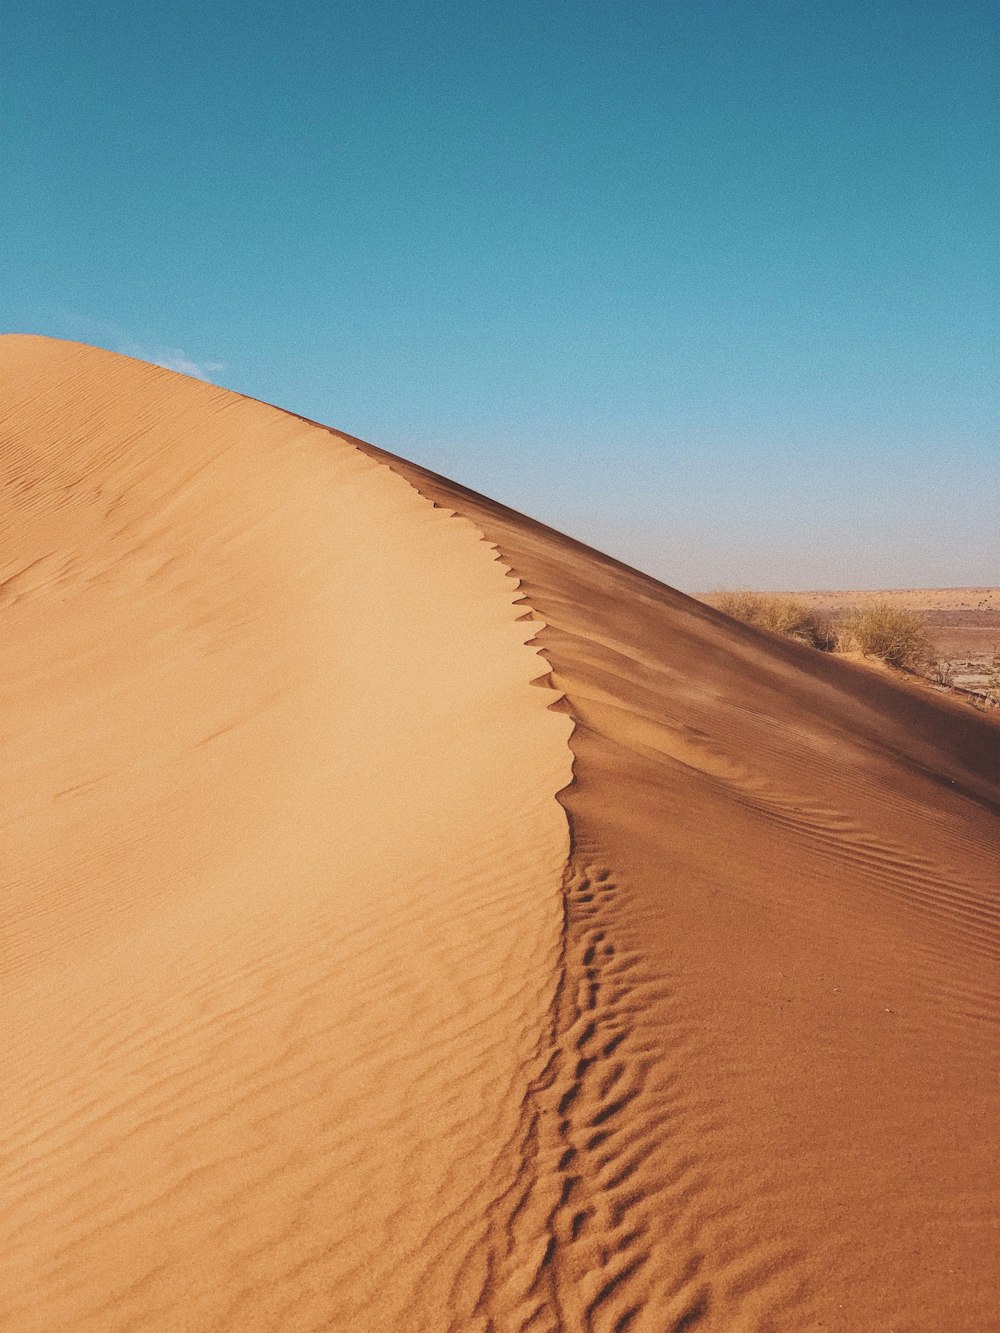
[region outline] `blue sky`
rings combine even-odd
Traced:
[[[359,435],[458,479],[690,591],[717,586],[817,587],[1000,583],[998,15],[993,3],[738,0],[480,5],[450,1],[118,4],[38,0],[4,10],[0,96],[0,328],[80,339],[164,362]]]

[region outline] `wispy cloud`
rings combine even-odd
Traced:
[[[199,359],[181,348],[158,343],[154,338],[136,338],[134,333],[116,324],[100,320],[71,311],[59,310],[59,319],[64,328],[58,329],[59,333],[95,343],[117,352],[211,383],[215,375],[226,368],[225,363],[211,359]]]
[[[211,382],[214,375],[225,368],[225,363],[212,360],[197,361],[181,348],[160,346],[147,346],[129,341],[118,346],[117,350],[125,354],[198,379]]]

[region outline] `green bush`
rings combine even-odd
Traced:
[[[832,651],[836,646],[836,635],[829,621],[795,598],[743,590],[717,592],[709,600],[718,610],[744,623],[803,642],[823,651]]]
[[[840,646],[847,649],[856,648],[866,656],[873,656],[893,666],[915,671],[924,667],[929,657],[929,650],[923,618],[916,613],[893,605],[886,601],[875,600],[851,612],[842,623],[839,636]]]

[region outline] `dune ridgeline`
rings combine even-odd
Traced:
[[[364,443],[217,387],[88,346],[10,335],[0,339],[0,444],[4,477],[0,594],[4,1096],[0,1124],[0,1328],[15,1330],[333,1330],[741,1333],[770,1330],[983,1330],[996,1326],[1000,731],[988,718],[739,624],[579,543]]]

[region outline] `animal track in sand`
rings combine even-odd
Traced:
[[[712,1149],[718,1109],[693,1097],[688,1075],[703,1057],[697,1032],[675,993],[671,976],[653,972],[644,958],[623,945],[631,905],[626,891],[606,867],[570,862],[564,878],[563,970],[551,1012],[551,1052],[543,1072],[524,1097],[516,1184],[493,1201],[485,1283],[475,1312],[487,1333],[529,1330],[552,1333],[680,1333],[697,1328],[728,1328],[735,1301],[743,1329],[773,1328],[776,1313],[794,1299],[795,1259],[787,1251],[766,1250],[751,1235],[717,1245],[718,1224],[727,1210],[712,1189],[727,1166]],[[455,1307],[450,1329],[469,1328]]]
[[[565,876],[564,966],[552,1012],[552,1052],[542,1076],[526,1095],[521,1169],[515,1191],[495,1201],[488,1280],[478,1307],[489,1329],[583,1330],[610,1333],[646,1326],[648,1286],[641,1278],[652,1257],[648,1211],[652,1200],[641,1170],[662,1127],[649,1115],[635,1116],[629,1111],[646,1086],[651,1061],[641,1051],[633,1017],[651,983],[637,977],[640,959],[622,950],[614,937],[615,904],[619,889],[608,868],[570,865]],[[695,1305],[690,1300],[677,1316],[685,1319]]]

